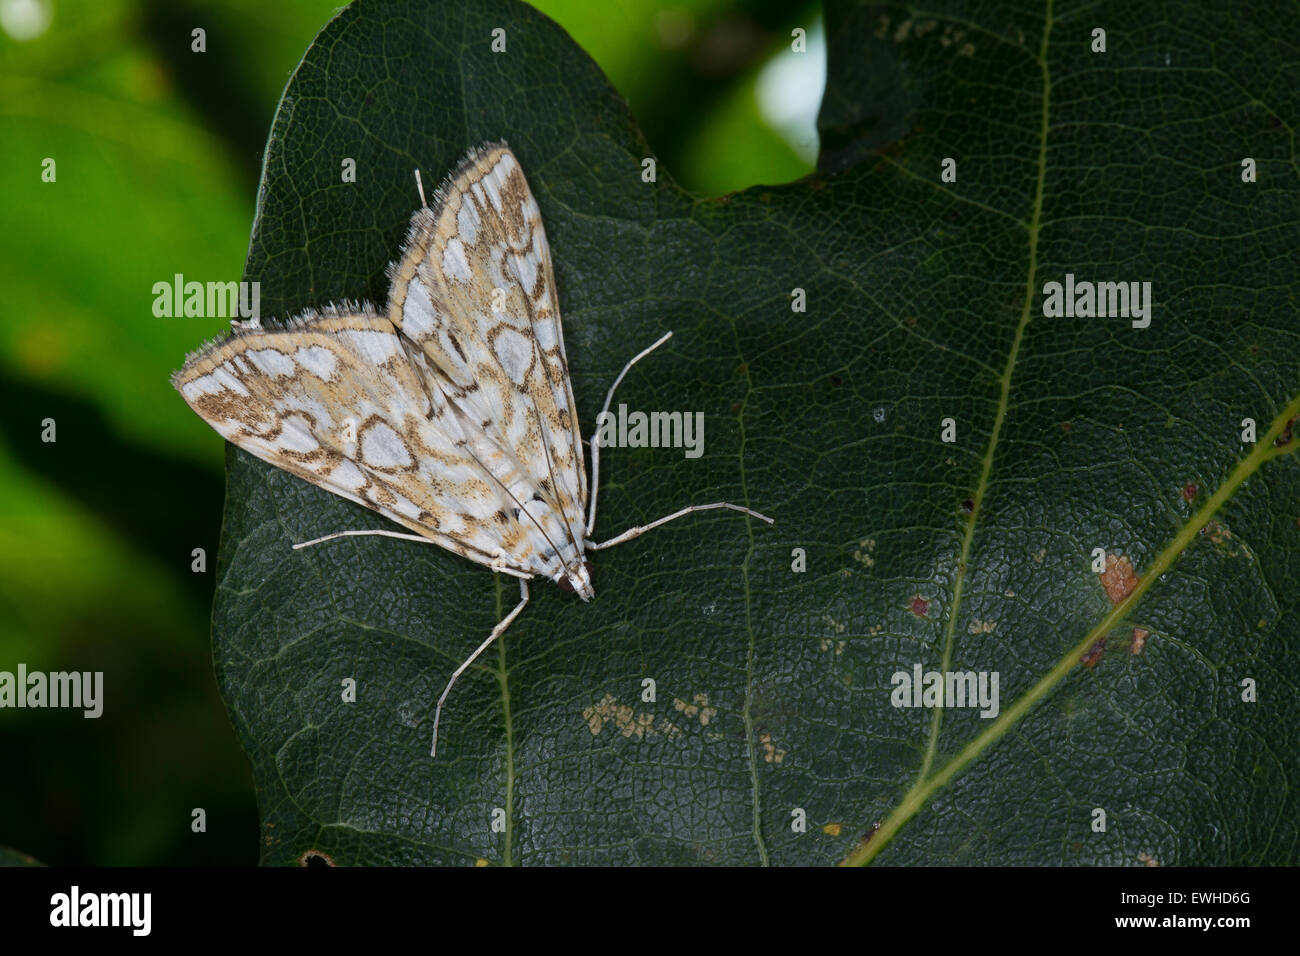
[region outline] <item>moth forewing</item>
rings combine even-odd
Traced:
[[[497,448],[514,454],[513,468],[500,473],[518,504],[534,518],[535,545],[556,552],[565,568],[580,564],[587,491],[581,442],[564,348],[550,252],[538,207],[516,158],[504,144],[490,144],[470,152],[434,196],[434,207],[414,214],[401,259],[390,268],[391,288],[388,315],[395,326],[423,352],[432,368],[440,371],[449,402]]]
[[[306,313],[277,328],[247,323],[188,357],[172,381],[190,406],[223,437],[266,462],[381,514],[411,531],[342,531],[295,545],[295,549],[343,536],[373,534],[432,543],[520,580],[521,600],[452,675],[435,707],[432,751],[435,756],[441,707],[456,680],[525,608],[530,578],[546,576],[589,601],[594,595],[585,550],[609,547],[693,511],[727,507],[770,522],[749,508],[726,503],[692,506],[598,544],[587,539],[595,518],[595,487],[591,488],[590,517],[584,455],[567,364],[552,263],[539,208],[514,154],[503,142],[472,149],[435,194],[433,208],[423,206],[413,214],[402,254],[389,268],[390,294],[383,313],[347,302]],[[614,386],[634,363],[666,340],[666,336],[628,362]],[[599,462],[599,443],[592,448],[593,483]]]

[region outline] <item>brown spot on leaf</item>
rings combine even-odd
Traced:
[[[1092,645],[1080,658],[1080,663],[1089,668],[1094,667],[1102,658],[1106,649],[1107,638],[1103,636],[1097,639]]]
[[[1196,483],[1188,482],[1182,489],[1182,496],[1185,501],[1190,503],[1197,497],[1198,491],[1198,487]]]
[[[334,867],[337,865],[329,855],[317,849],[310,849],[301,854],[298,860],[298,864],[303,867],[319,867],[323,866]]]
[[[1143,628],[1135,627],[1133,630],[1133,637],[1129,648],[1130,654],[1135,656],[1141,653],[1145,646],[1149,631]]]
[[[1106,559],[1106,570],[1099,574],[1100,581],[1108,597],[1114,604],[1118,604],[1128,597],[1140,581],[1127,557],[1116,554],[1107,554]]]
[[[878,820],[873,822],[866,832],[863,835],[858,842],[858,848],[866,845],[874,836],[881,826],[881,821]]]
[[[909,607],[912,613],[919,618],[927,618],[929,609],[929,601],[918,595],[912,598]]]
[[[1287,422],[1282,431],[1273,442],[1274,447],[1283,447],[1291,443],[1293,432],[1293,428],[1297,420],[1295,417]]]
[[[840,837],[842,830],[842,825],[839,823],[828,823],[823,826],[823,832],[832,837]]]

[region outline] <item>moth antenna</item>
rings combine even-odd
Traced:
[[[593,436],[588,442],[591,449],[592,461],[592,479],[591,484],[589,517],[586,527],[586,535],[592,534],[596,516],[596,508],[599,485],[599,458],[600,444]],[[639,361],[671,338],[673,333],[669,330],[655,342],[628,361],[608,391],[602,410],[597,420],[608,412],[615,391],[630,369]]]
[[[585,547],[594,550],[604,549],[638,537],[648,531],[686,515],[698,512],[719,509],[726,509],[745,514],[763,521],[770,525],[775,523],[774,519],[746,507],[727,502],[716,502],[707,504],[689,506],[644,525],[632,528],[607,541],[598,543],[589,540],[585,542]]]

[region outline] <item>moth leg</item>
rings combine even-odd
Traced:
[[[436,757],[436,749],[441,711],[444,703],[456,680],[508,627],[523,609],[529,600],[529,592],[527,581],[520,578],[520,602],[508,615],[499,622],[488,637],[454,672],[438,700],[436,708],[432,739],[431,757]]]
[[[599,480],[599,456],[600,444],[594,436],[590,441],[592,457],[592,474],[589,516],[585,534],[590,535],[594,528]],[[670,330],[654,343],[631,359],[624,367],[608,391],[602,410],[601,416],[608,412],[615,391],[629,370],[640,360],[655,350],[673,335]]]
[[[607,541],[600,543],[589,541],[584,542],[585,547],[594,550],[604,549],[638,537],[648,531],[666,523],[694,512],[721,509],[727,509],[747,514],[773,525],[775,520],[745,507],[725,502],[716,502],[702,505],[692,505],[642,526],[634,527]]]
[[[350,530],[333,533],[312,540],[292,545],[294,551],[334,539],[349,536],[365,536],[370,535],[385,536],[405,540],[409,540],[427,544],[433,544],[437,543],[428,538],[418,535],[401,533],[387,530]]]

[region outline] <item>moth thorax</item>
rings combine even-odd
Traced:
[[[594,590],[591,579],[592,568],[590,562],[584,559],[579,564],[565,568],[555,580],[558,586],[564,591],[578,594],[584,602],[590,601],[594,596]]]

